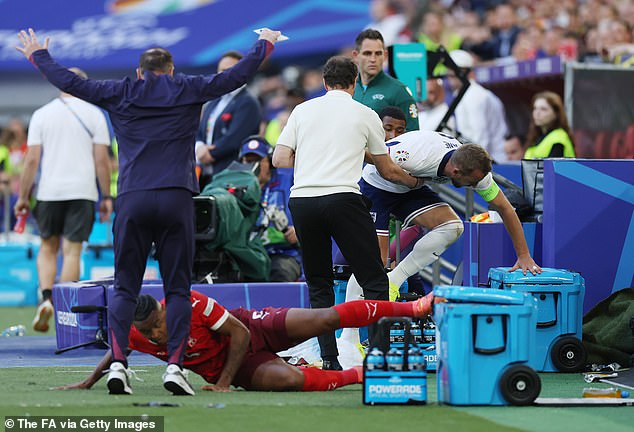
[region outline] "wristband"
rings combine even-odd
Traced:
[[[103,195],[101,199],[102,201],[108,199],[113,200],[113,197],[110,195]]]

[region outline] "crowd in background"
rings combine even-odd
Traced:
[[[423,42],[431,52],[441,44],[449,51],[461,49],[472,54],[475,64],[498,63],[527,60],[556,55],[566,60],[589,62],[617,63],[626,66],[634,66],[634,3],[630,0],[434,0],[371,0],[369,12],[372,20],[367,27],[379,30],[385,39],[386,46],[413,41]],[[261,125],[259,133],[271,144],[275,143],[291,111],[297,104],[324,93],[320,69],[292,65],[279,69],[270,64],[249,86],[249,92],[255,96],[261,105]],[[0,137],[0,189],[16,196],[23,158],[26,148],[26,126],[20,119],[14,119],[2,126]],[[341,54],[350,55],[354,43],[350,40],[350,46],[342,47]],[[424,105],[419,105],[419,111],[424,111]]]

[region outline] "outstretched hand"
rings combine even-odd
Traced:
[[[86,381],[82,381],[82,382],[71,384],[69,384],[57,387],[50,388],[50,390],[65,390],[82,389],[87,390],[91,388],[91,384],[90,386]]]
[[[267,28],[263,28],[260,34],[259,39],[264,39],[274,44],[278,39],[280,35],[281,37],[281,32],[279,31],[275,31]]]
[[[542,272],[541,266],[538,266],[530,255],[519,257],[518,258],[515,264],[512,268],[507,271],[511,272],[521,268],[522,273],[525,275],[529,272],[535,275]]]
[[[22,53],[28,60],[33,53],[38,50],[44,49],[48,49],[49,40],[48,36],[45,40],[44,45],[40,44],[33,29],[29,27],[28,33],[24,29],[18,33],[18,37],[23,45],[22,47],[19,46],[15,48]]]
[[[213,385],[205,385],[201,387],[201,390],[205,391],[222,392],[232,392],[232,389],[229,387],[219,386],[215,384],[211,384]]]

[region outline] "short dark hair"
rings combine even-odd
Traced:
[[[379,112],[379,116],[381,120],[388,116],[398,120],[406,121],[406,118],[404,113],[402,109],[396,106],[388,106],[384,108]]]
[[[461,171],[465,174],[468,175],[479,169],[484,174],[489,173],[492,169],[492,159],[491,157],[484,148],[476,144],[464,144],[455,151],[451,157],[452,163]]]
[[[226,52],[221,55],[220,59],[227,58],[227,57],[232,58],[239,61],[240,60],[244,57],[243,54],[238,51],[234,50],[231,50]]]
[[[173,59],[170,52],[163,48],[150,48],[141,54],[139,65],[141,72],[149,71],[150,72],[169,73],[173,65]]]
[[[147,319],[153,311],[158,310],[157,300],[153,297],[149,295],[145,294],[138,297],[134,317],[134,321],[143,321]]]
[[[358,50],[360,49],[362,44],[365,39],[375,40],[379,40],[385,47],[385,43],[382,34],[378,30],[372,29],[366,29],[357,35],[355,42],[355,49]]]
[[[356,64],[350,58],[343,56],[334,56],[329,59],[324,67],[323,76],[326,85],[331,88],[347,89],[354,84],[357,77],[358,71]]]

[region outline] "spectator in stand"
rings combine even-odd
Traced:
[[[445,94],[442,80],[438,78],[429,78],[426,83],[427,96],[425,100],[419,104],[421,108],[418,115],[419,121],[419,130],[436,130],[448,110],[448,106],[445,100]],[[450,129],[455,129],[455,123],[452,116],[447,123]]]
[[[528,146],[524,158],[529,159],[535,159],[553,157],[575,157],[575,151],[571,133],[562,100],[556,93],[545,91],[536,94],[533,98],[533,106],[532,119],[528,130],[527,139]]]
[[[398,3],[393,0],[372,0],[370,3],[370,14],[374,21],[365,28],[370,28],[375,29],[383,35],[385,48],[399,42],[401,32],[406,28],[407,20],[405,16],[400,12]]]
[[[441,44],[448,52],[461,48],[462,38],[456,33],[447,29],[444,22],[445,14],[436,10],[425,13],[418,38],[418,42],[425,44],[427,51],[436,51]]]
[[[504,150],[507,157],[507,161],[519,161],[524,158],[525,150],[524,146],[525,138],[519,135],[514,134],[510,134],[505,137]]]
[[[503,57],[507,57],[511,55],[513,46],[521,29],[517,24],[517,19],[515,11],[511,5],[507,4],[501,4],[496,7],[493,20],[495,29],[491,38],[483,43],[469,47],[471,51],[478,55],[482,60],[490,60]]]
[[[210,182],[212,177],[226,168],[230,163],[238,158],[241,144],[245,138],[259,132],[261,113],[259,102],[249,92],[244,84],[239,88],[207,103],[203,110],[196,140],[196,157],[202,167],[202,172],[200,178],[200,186],[201,190]],[[217,72],[220,73],[231,68],[243,58],[242,54],[236,51],[230,51],[222,55],[218,63]]]
[[[471,69],[474,65],[474,59],[467,51],[457,50],[449,54],[458,67],[469,69],[470,86],[457,106],[454,114],[456,129],[461,136],[485,148],[496,163],[502,163],[506,161],[506,157],[503,146],[504,142],[504,137],[507,133],[507,129],[504,108],[499,98],[489,90],[478,84],[474,79],[475,75]],[[451,70],[447,74],[449,84],[455,95],[463,85]]]

